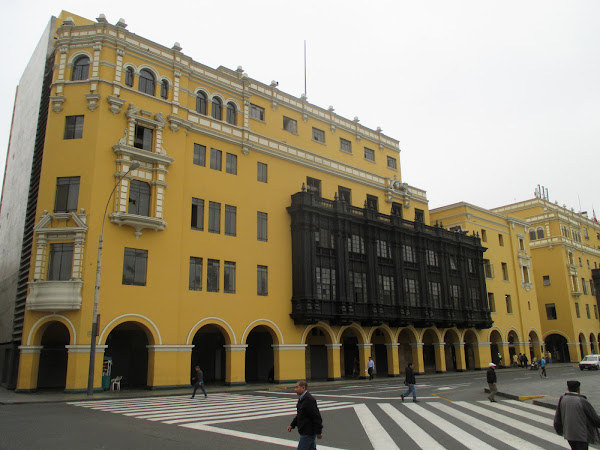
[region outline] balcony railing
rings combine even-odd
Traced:
[[[27,309],[33,311],[40,311],[53,312],[75,310],[80,310],[82,299],[81,293],[83,281],[79,279],[62,281],[47,281],[37,280],[28,283],[29,289],[29,295],[26,301]]]

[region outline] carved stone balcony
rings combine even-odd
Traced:
[[[142,234],[142,229],[150,229],[156,231],[161,231],[165,229],[167,222],[161,219],[157,218],[132,214],[117,212],[110,214],[109,217],[112,223],[118,224],[119,226],[123,226],[123,225],[131,227],[135,229],[135,236],[138,237]]]
[[[77,310],[81,309],[82,298],[81,293],[83,281],[79,279],[62,281],[46,281],[38,280],[29,282],[29,295],[26,301],[27,309],[33,311],[57,312],[62,311]]]

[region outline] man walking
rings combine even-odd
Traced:
[[[497,393],[497,385],[496,387],[497,377],[495,371],[496,365],[493,363],[489,363],[488,369],[486,374],[488,386],[489,386],[490,394],[487,398],[492,402],[496,402],[495,397]]]
[[[295,386],[295,391],[299,398],[297,405],[297,414],[286,431],[291,432],[297,425],[300,438],[297,450],[311,450],[316,449],[316,438],[321,439],[323,426],[321,416],[315,399],[307,390],[308,386],[306,380],[299,380]]]
[[[203,373],[199,366],[195,366],[195,373],[193,379],[192,377],[192,381],[194,381],[194,389],[191,398],[192,400],[195,396],[197,389],[200,388],[204,394],[205,398],[207,397],[207,393],[206,393],[203,382]]]
[[[372,380],[373,378],[374,367],[375,368],[374,362],[371,356],[369,356],[369,360],[368,362],[366,371],[368,372],[369,376],[369,380]]]
[[[589,444],[600,443],[600,435],[597,428],[600,427],[600,418],[585,396],[580,395],[580,381],[567,381],[568,392],[560,397],[554,419],[554,428],[558,435],[563,436],[568,442],[572,450],[584,450],[588,449]]]
[[[413,398],[413,402],[419,402],[417,399],[415,384],[416,384],[416,381],[414,373],[414,366],[412,362],[409,362],[405,372],[405,379],[404,384],[408,386],[407,392],[402,393],[401,398],[403,402],[405,397],[412,393]]]
[[[540,360],[540,364],[541,370],[540,377],[547,377],[546,370],[546,362],[544,357],[543,356]]]

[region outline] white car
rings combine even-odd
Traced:
[[[583,358],[583,359],[579,364],[579,368],[582,370],[586,369],[586,368],[591,370],[592,369],[598,370],[600,365],[600,355],[588,355]]]

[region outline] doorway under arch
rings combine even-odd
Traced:
[[[226,342],[224,334],[218,325],[209,324],[202,327],[196,332],[192,341],[193,347],[191,355],[190,375],[196,365],[200,366],[204,377],[205,382],[224,382],[226,378],[226,359],[225,348]]]
[[[112,368],[111,377],[122,376],[121,383],[121,387],[125,388],[130,387],[140,388],[147,387],[148,371],[148,353],[147,346],[149,342],[147,334],[147,329],[142,325],[134,321],[131,321],[120,324],[111,331],[106,340],[107,349],[105,351],[105,356],[112,358]]]
[[[546,350],[551,353],[552,362],[569,362],[570,358],[567,340],[564,336],[557,334],[551,334],[544,339],[545,345]]]
[[[274,354],[272,345],[274,344],[272,330],[265,326],[256,326],[248,335],[246,342],[247,346],[245,354],[245,378],[246,382],[274,382]]]
[[[68,352],[66,346],[70,341],[70,334],[66,326],[59,322],[51,322],[44,330],[41,340],[42,349],[40,355],[37,385],[38,389],[60,388],[64,389],[66,386],[66,381],[68,357]]]

